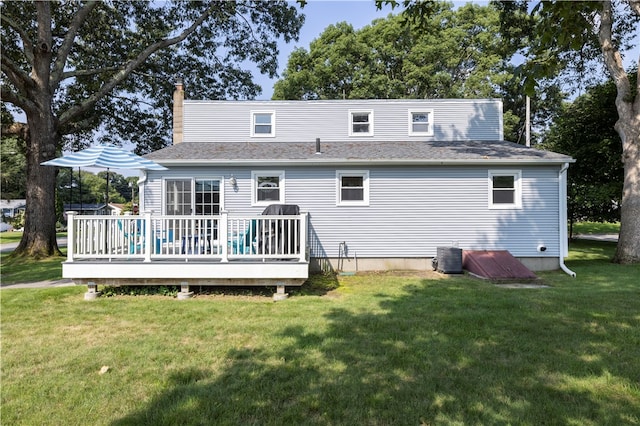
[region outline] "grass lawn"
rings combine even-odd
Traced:
[[[573,230],[574,234],[618,234],[620,229],[620,223],[618,222],[613,223],[591,222],[578,222],[574,224]]]
[[[62,270],[61,263],[67,258],[57,256],[35,261],[31,259],[19,258],[10,258],[11,251],[0,255],[1,284],[6,285],[25,282],[35,282],[47,280],[57,280],[62,278]],[[22,237],[22,232],[6,232],[0,234],[0,243],[4,244],[9,243],[19,243]],[[67,233],[57,233],[58,238],[62,237],[66,237]],[[59,249],[66,257],[66,248]]]
[[[10,253],[4,253],[0,255],[1,273],[1,281],[3,285],[27,282],[36,282],[48,280],[58,280],[62,278],[62,268],[61,263],[67,258],[58,256],[46,258],[36,261],[30,259],[18,258],[10,258]],[[61,248],[62,253],[66,255],[66,248]]]
[[[338,282],[318,279],[292,294],[287,301],[274,303],[268,295],[202,295],[187,301],[157,296],[116,296],[89,302],[83,301],[84,286],[35,290],[6,289],[1,291],[2,347],[2,424],[21,425],[200,425],[291,424],[330,425],[506,424],[640,425],[640,266],[622,266],[609,263],[615,244],[598,242],[572,243],[568,266],[577,272],[575,280],[560,272],[540,274],[550,288],[507,289],[466,277],[430,279],[418,274],[374,274],[340,277]],[[109,372],[98,374],[104,365]]]
[[[23,232],[15,232],[11,231],[13,232],[4,232],[0,233],[0,244],[10,243],[14,242],[17,243],[21,240]]]

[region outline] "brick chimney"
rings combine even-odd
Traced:
[[[183,82],[182,78],[176,78],[175,89],[173,93],[173,145],[183,142],[183,113],[184,93],[184,89]]]

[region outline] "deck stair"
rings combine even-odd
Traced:
[[[463,250],[463,268],[471,274],[481,278],[503,282],[520,281],[529,281],[538,280],[537,276],[517,259],[507,250]]]

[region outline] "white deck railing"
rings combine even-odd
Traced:
[[[307,261],[307,213],[291,216],[267,216],[263,215],[237,216],[224,212],[215,216],[167,216],[148,213],[138,216],[84,216],[68,212],[68,262],[83,259],[141,259],[147,262],[157,259],[209,259],[224,262],[236,259],[250,259],[275,260],[296,259],[302,262]]]

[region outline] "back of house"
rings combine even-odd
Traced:
[[[146,171],[141,184],[141,210],[166,215],[195,216],[229,214],[260,214],[268,205],[295,205],[308,214],[308,248],[312,268],[349,270],[428,269],[439,247],[457,247],[470,250],[507,250],[534,270],[558,268],[567,252],[566,217],[566,173],[571,157],[503,141],[502,102],[496,99],[292,101],[185,101],[181,83],[174,94],[174,145],[145,156],[169,168],[163,172]]]

